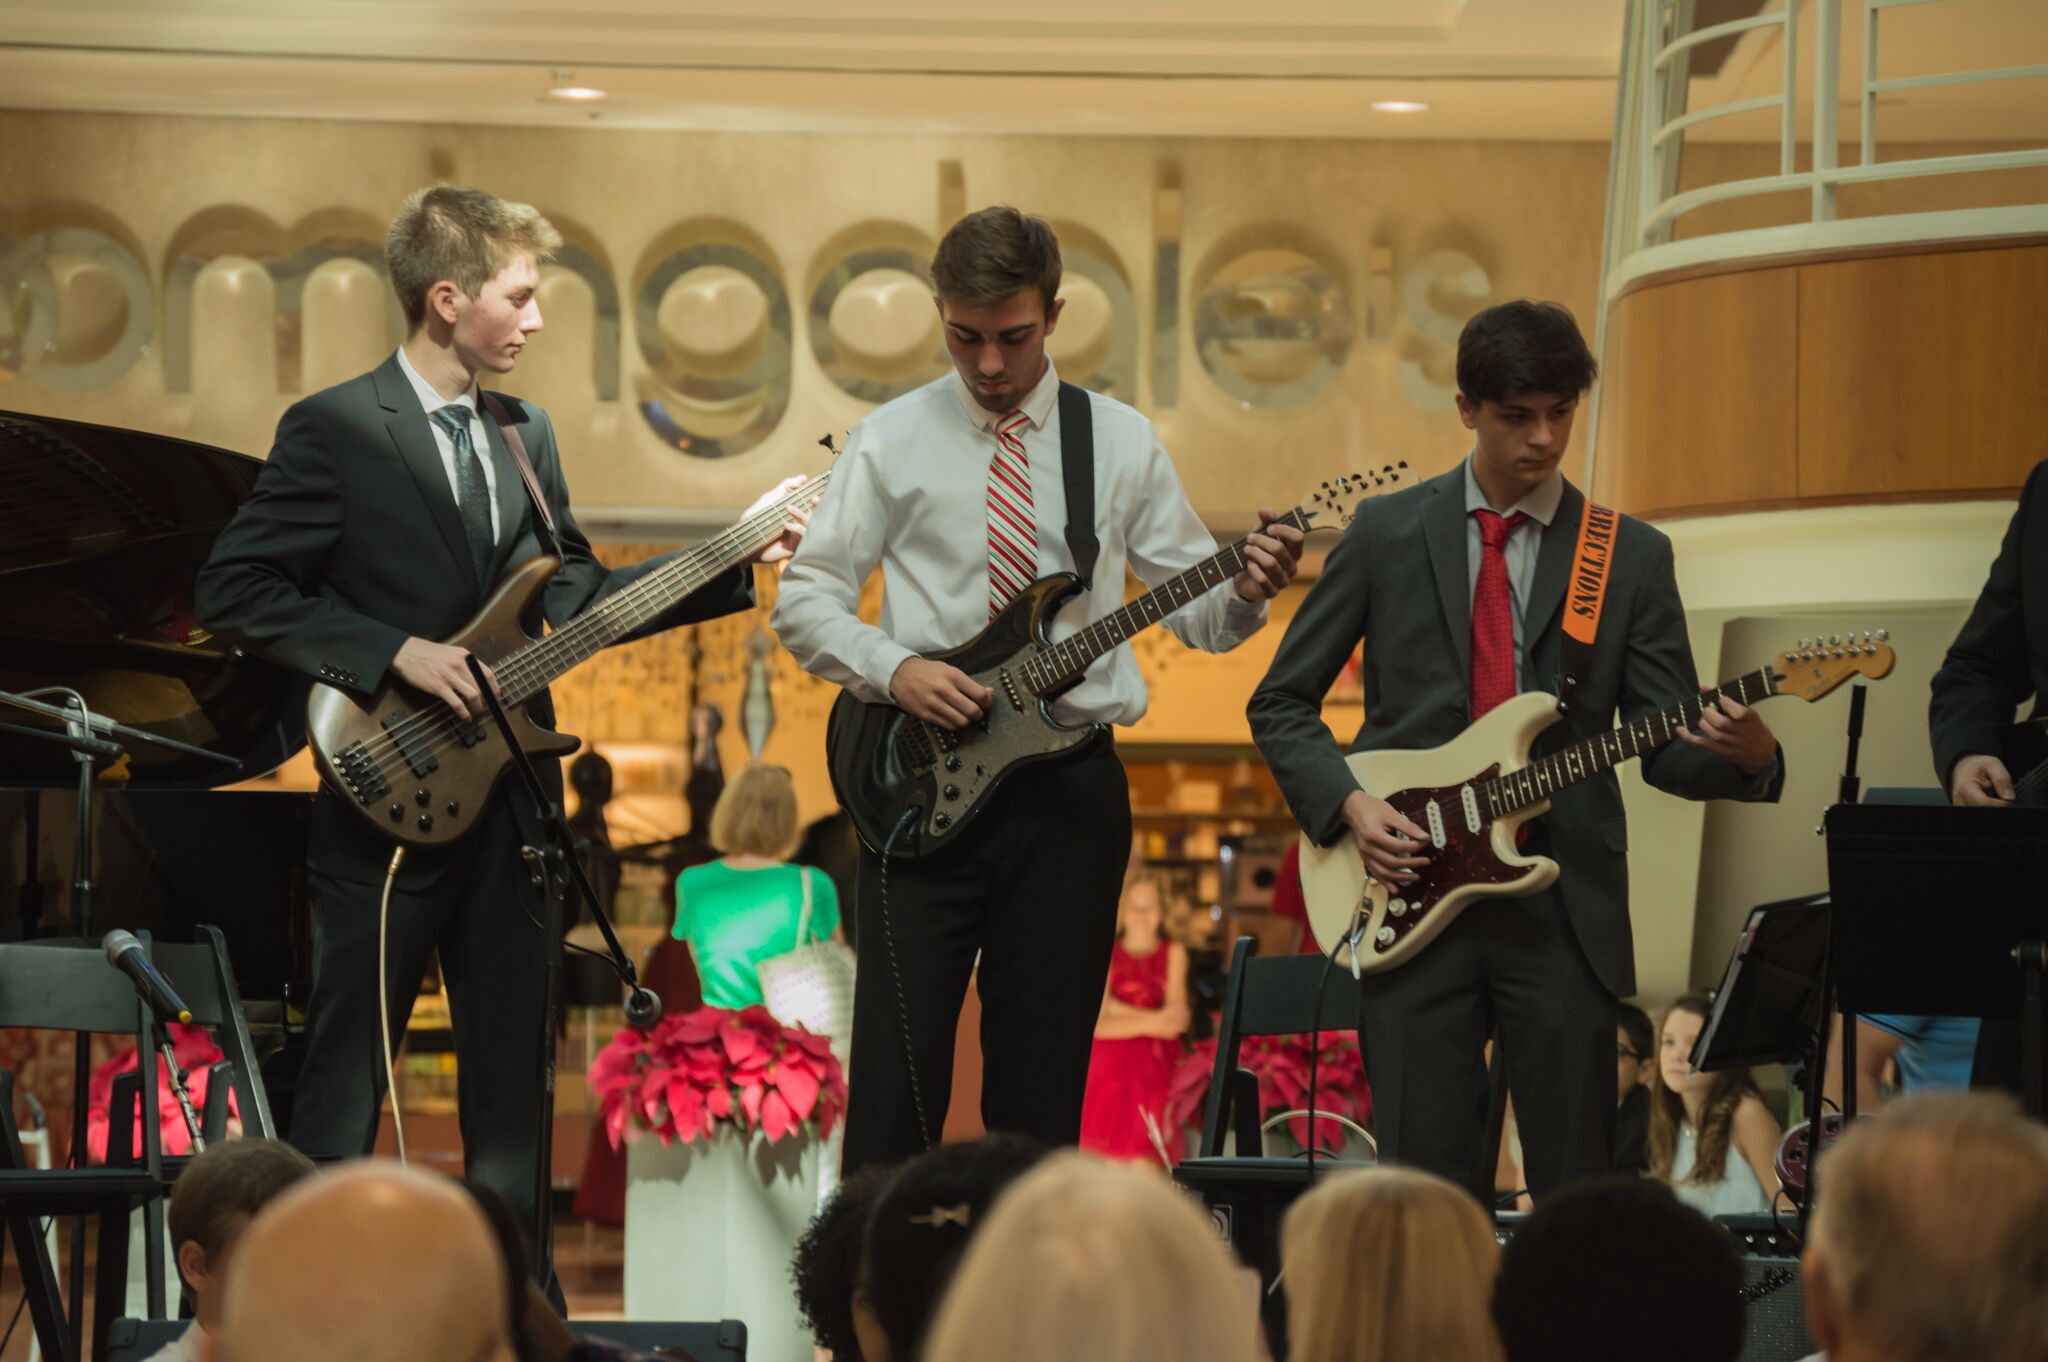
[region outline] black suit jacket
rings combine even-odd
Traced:
[[[554,627],[668,560],[664,557],[614,571],[599,563],[574,519],[552,428],[544,411],[515,397],[504,396],[556,525],[552,537],[540,522],[495,422],[485,410],[500,524],[498,553],[489,582],[478,579],[448,478],[420,401],[394,355],[375,370],[297,402],[283,415],[267,465],[198,577],[195,604],[202,625],[301,675],[368,696],[386,684],[391,661],[407,637],[442,640],[466,625],[510,566],[551,551],[563,560],[525,624],[536,635],[543,617]],[[308,856],[311,867],[339,878],[381,880],[391,849],[323,786],[316,803]],[[751,606],[751,574],[744,566],[709,582],[635,636]],[[435,878],[450,852],[410,851],[400,883],[415,888]],[[552,699],[544,692],[528,706],[538,723],[553,724]],[[545,761],[541,770],[559,798],[559,766]],[[513,793],[523,829],[532,830],[519,794]]]
[[[1932,681],[1929,721],[1935,768],[1944,790],[1950,786],[1954,765],[1967,754],[2002,755],[2001,729],[2012,723],[2017,706],[2033,695],[2035,716],[2041,713],[2041,697],[2048,692],[2048,548],[2048,460],[2030,472],[2000,550],[1974,608]]]
[[[1247,708],[1253,734],[1302,828],[1323,846],[1345,834],[1340,806],[1357,785],[1321,716],[1322,697],[1362,636],[1366,720],[1347,750],[1427,749],[1448,742],[1469,725],[1470,592],[1463,466],[1402,492],[1366,501],[1309,592]],[[1537,738],[1534,755],[1548,752],[1677,702],[1699,689],[1667,537],[1641,520],[1619,518],[1604,610],[1589,664],[1580,675],[1571,713]],[[1632,936],[1628,912],[1625,815],[1617,776],[1610,770],[1559,791],[1544,822],[1561,873],[1557,887],[1581,945],[1602,983],[1618,998],[1635,992]],[[1523,620],[1530,675],[1553,689],[1562,667],[1559,619],[1585,498],[1569,484],[1544,535]],[[1690,798],[1777,799],[1783,768],[1764,790],[1730,762],[1676,742],[1643,758],[1644,778],[1660,789]]]

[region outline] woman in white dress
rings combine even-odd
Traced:
[[[1690,994],[1674,1003],[1661,1028],[1649,1137],[1650,1175],[1671,1185],[1679,1198],[1707,1215],[1769,1213],[1779,1188],[1774,1161],[1781,1130],[1761,1099],[1747,1067],[1699,1073],[1692,1070],[1689,1058],[1712,1005],[1706,998]]]

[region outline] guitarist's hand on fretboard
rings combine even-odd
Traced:
[[[807,529],[811,512],[817,504],[817,498],[791,506],[781,535],[752,554],[749,561],[770,564],[787,559],[793,555]],[[748,507],[741,520],[746,521],[802,485],[807,479],[801,475],[795,475],[784,480],[767,490]]]
[[[468,649],[413,637],[407,639],[393,659],[390,668],[406,684],[446,702],[462,721],[484,715],[486,707],[467,666]],[[497,683],[489,668],[483,670],[495,689]]]
[[[1254,601],[1272,598],[1290,582],[1298,571],[1300,554],[1305,536],[1299,528],[1279,521],[1277,512],[1262,508],[1259,512],[1260,530],[1247,536],[1244,554],[1246,567],[1234,577],[1233,589],[1243,600]]]
[[[1724,695],[1719,698],[1716,705],[1702,710],[1698,731],[1679,729],[1675,735],[1682,741],[1728,760],[1748,775],[1755,776],[1774,761],[1777,745],[1774,735],[1755,710]]]
[[[892,700],[908,714],[952,732],[980,719],[994,700],[994,690],[979,684],[957,667],[932,659],[912,657],[901,663],[892,677],[890,687]]]
[[[1995,756],[1978,754],[1962,757],[1953,768],[1950,796],[1953,805],[1981,807],[2004,807],[2013,803],[2015,796],[2013,780],[2003,761]]]
[[[1340,810],[1369,872],[1384,885],[1395,886],[1415,880],[1415,869],[1428,864],[1430,858],[1417,850],[1430,844],[1428,833],[1385,801],[1361,789],[1351,792]]]

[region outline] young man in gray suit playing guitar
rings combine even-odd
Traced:
[[[1458,469],[1366,505],[1326,561],[1247,709],[1254,736],[1307,837],[1323,848],[1347,840],[1371,877],[1397,898],[1449,839],[1362,788],[1320,715],[1323,695],[1362,638],[1366,719],[1350,751],[1436,748],[1521,691],[1556,691],[1568,657],[1559,626],[1587,499],[1558,470],[1595,363],[1568,311],[1552,303],[1511,302],[1478,313],[1462,332],[1457,360],[1458,410],[1475,443]],[[1623,807],[1616,775],[1608,769],[1555,790],[1549,814],[1527,824],[1521,852],[1555,859],[1557,883],[1524,896],[1479,898],[1410,956],[1362,979],[1359,1023],[1373,1092],[1380,1157],[1440,1172],[1492,1204],[1493,1152],[1484,1147],[1488,1092],[1482,1047],[1497,1034],[1523,1142],[1529,1187],[1537,1196],[1611,1167],[1616,1000],[1635,992]],[[1569,713],[1534,743],[1539,756],[1699,693],[1668,539],[1646,524],[1621,516],[1611,535],[1611,566],[1593,643],[1574,657]],[[1783,776],[1774,738],[1755,711],[1726,698],[1643,760],[1649,783],[1684,797],[1776,800]],[[1450,787],[1480,773],[1460,770],[1425,783]],[[1381,928],[1382,945],[1407,925]]]
[[[478,377],[508,374],[541,324],[538,269],[561,241],[538,211],[476,190],[442,185],[409,196],[388,233],[388,266],[411,330],[400,349],[372,372],[297,402],[285,414],[253,493],[218,541],[198,581],[197,610],[203,624],[272,661],[363,700],[396,682],[411,689],[419,704],[489,721],[463,648],[439,642],[461,630],[512,567],[547,553],[562,560],[523,624],[538,636],[541,614],[557,630],[584,608],[646,576],[667,559],[606,570],[573,519],[551,423],[540,407],[509,396],[480,404]],[[392,1034],[401,1034],[430,954],[437,949],[450,998],[459,1074],[460,1126],[469,1175],[501,1192],[529,1225],[541,1224],[536,1200],[545,945],[521,847],[544,841],[521,789],[466,801],[475,826],[453,845],[410,850],[391,893],[388,950]],[[358,1156],[372,1148],[385,1083],[379,1029],[379,904],[394,847],[328,783],[316,795],[307,858],[315,932],[306,1049],[290,1126],[292,1141],[313,1155]],[[750,607],[751,571],[741,566],[712,579],[638,630],[642,634]],[[420,812],[408,787],[390,794],[407,821],[459,813],[438,795]],[[786,556],[801,530],[795,522],[757,557]],[[543,728],[553,724],[545,689],[526,706]],[[536,763],[556,800],[562,791],[557,761]],[[505,431],[531,454],[531,492]],[[538,1243],[541,1280],[554,1292],[547,1242]]]

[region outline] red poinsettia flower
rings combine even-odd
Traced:
[[[1323,1119],[1322,1113],[1342,1116],[1363,1124],[1372,1114],[1371,1098],[1354,1032],[1321,1032],[1316,1049],[1314,1107],[1318,1114],[1314,1136],[1318,1148],[1330,1150],[1341,1148],[1347,1130],[1337,1121]],[[1310,1047],[1307,1035],[1246,1037],[1240,1045],[1238,1064],[1257,1076],[1261,1121],[1278,1112],[1302,1110],[1309,1105]],[[1201,1124],[1216,1060],[1216,1042],[1212,1039],[1195,1044],[1176,1068],[1169,1090],[1167,1113],[1175,1128]],[[1291,1117],[1286,1128],[1296,1142],[1306,1148],[1310,1137],[1308,1117]]]
[[[782,1026],[764,1006],[735,1011],[708,1007],[662,1021],[648,1033],[622,1029],[593,1061],[587,1081],[598,1099],[605,1132],[614,1147],[649,1131],[665,1144],[714,1137],[721,1124],[761,1132],[771,1143],[815,1126],[820,1139],[828,1137],[842,1117],[846,1099],[845,1077],[826,1040],[801,1028]]]

